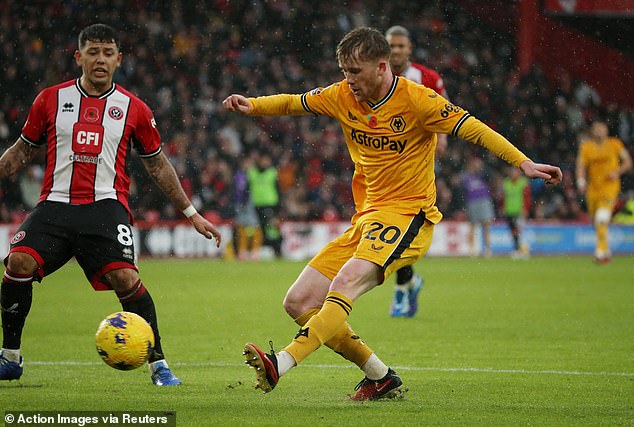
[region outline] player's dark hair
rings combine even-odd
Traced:
[[[389,59],[391,51],[389,44],[381,32],[373,28],[367,27],[359,27],[347,33],[338,44],[336,52],[338,62],[341,64],[351,59],[356,59],[364,61],[375,61],[381,59]]]
[[[79,49],[82,49],[88,41],[107,43],[114,42],[119,50],[120,48],[120,41],[114,28],[104,24],[94,24],[85,28],[79,33],[78,42]]]

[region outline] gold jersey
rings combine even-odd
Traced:
[[[614,197],[620,192],[620,179],[610,179],[609,174],[618,170],[620,166],[620,154],[624,147],[623,143],[618,138],[608,137],[601,144],[589,139],[581,142],[579,153],[579,160],[586,169],[588,182],[587,191],[590,194],[605,194]]]
[[[395,77],[390,89],[384,98],[375,103],[357,101],[345,80],[299,95],[276,95],[249,99],[253,108],[251,115],[296,115],[312,113],[332,117],[340,122],[348,149],[355,166],[352,188],[357,213],[352,222],[365,213],[373,211],[384,211],[402,214],[417,214],[422,210],[429,221],[437,224],[443,216],[436,207],[436,193],[434,169],[434,156],[436,145],[436,133],[453,134],[482,145],[516,166],[528,158],[501,136],[474,118],[462,108],[454,105],[429,88],[403,78]]]

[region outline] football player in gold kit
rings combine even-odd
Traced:
[[[610,261],[611,254],[608,241],[608,227],[617,198],[620,191],[620,176],[632,168],[632,158],[619,139],[608,136],[608,126],[604,121],[596,120],[592,124],[589,130],[589,137],[580,143],[576,165],[576,180],[579,191],[585,193],[588,211],[593,220],[597,239],[595,254],[595,259],[599,264],[604,264]]]
[[[247,343],[243,353],[248,364],[256,369],[257,388],[269,393],[277,384],[279,378],[324,344],[361,368],[365,374],[351,398],[355,400],[371,400],[400,395],[402,387],[401,378],[378,358],[350,327],[347,320],[355,300],[385,280],[393,271],[417,261],[430,247],[434,225],[443,217],[435,205],[436,193],[433,167],[437,133],[453,134],[486,148],[523,171],[526,176],[557,184],[562,178],[561,170],[554,166],[534,163],[504,138],[459,107],[451,104],[433,90],[392,74],[389,64],[390,47],[384,36],[375,29],[364,27],[347,32],[337,47],[337,58],[345,79],[300,95],[282,94],[253,98],[233,94],[222,101],[225,109],[255,116],[266,115],[270,116],[320,114],[335,118],[340,122],[348,149],[355,166],[352,187],[356,211],[349,228],[340,236],[325,246],[308,264],[288,291],[284,300],[284,308],[301,328],[292,342],[280,352],[267,354],[254,344]]]

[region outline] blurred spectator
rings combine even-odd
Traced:
[[[241,159],[239,164],[233,177],[233,198],[232,203],[235,209],[234,226],[234,249],[239,260],[246,260],[250,259],[255,260],[259,259],[259,253],[263,238],[258,217],[251,196],[247,172],[252,166],[252,158],[246,156]]]
[[[26,210],[31,210],[38,204],[42,184],[43,174],[42,168],[38,165],[29,165],[21,176],[19,181],[20,185],[20,190],[22,197],[22,201]]]
[[[514,248],[512,253],[512,257],[517,258],[526,258],[529,254],[529,249],[527,243],[522,240],[521,235],[525,214],[530,203],[530,188],[527,177],[523,176],[518,168],[510,168],[508,176],[503,180],[504,200],[504,213],[512,235]]]
[[[114,79],[152,105],[165,148],[197,205],[227,220],[233,219],[232,180],[240,158],[256,148],[268,151],[280,173],[280,219],[349,218],[353,203],[350,189],[338,183],[347,182],[352,166],[337,125],[323,118],[245,120],[236,116],[227,117],[217,104],[232,91],[259,94],[295,92],[342,78],[332,52],[337,41],[347,30],[362,23],[386,30],[396,21],[409,30],[414,46],[410,60],[428,64],[441,74],[455,102],[491,124],[534,160],[560,164],[565,176],[574,174],[576,136],[601,109],[608,112],[611,134],[618,135],[630,152],[634,145],[634,110],[616,106],[604,106],[593,88],[564,72],[552,87],[536,65],[527,75],[519,75],[514,59],[514,39],[479,22],[454,3],[371,0],[341,4],[304,0],[273,2],[259,0],[211,1],[133,2],[94,0],[89,9],[78,7],[76,2],[0,2],[0,88],[0,150],[17,138],[36,93],[45,86],[73,77],[76,67],[73,61],[58,61],[76,50],[76,40],[55,28],[80,28],[98,19],[121,30],[125,61]],[[447,152],[436,164],[439,206],[448,219],[464,218],[457,175],[472,151],[453,143],[450,136]],[[578,208],[579,193],[574,186],[556,190],[531,183],[535,202],[529,215],[534,218],[574,218],[583,214]],[[129,203],[139,218],[171,218],[174,214],[146,174],[131,171],[135,192]],[[17,182],[0,183],[0,222],[24,215],[23,196]],[[488,156],[484,159],[494,187],[502,184],[495,171],[502,167],[498,159]],[[624,176],[623,188],[634,189],[634,177]]]
[[[470,225],[469,241],[472,255],[476,256],[481,255],[487,257],[491,256],[490,225],[494,218],[494,209],[490,190],[484,174],[484,162],[478,157],[472,157],[467,163],[466,170],[461,176],[465,204],[467,215]],[[475,238],[478,227],[481,229],[483,241],[483,249],[479,252],[479,245],[476,244]]]
[[[262,234],[264,237],[264,244],[272,247],[277,257],[281,257],[281,252],[282,238],[280,229],[279,206],[280,201],[278,187],[278,176],[277,171],[273,165],[271,156],[266,152],[261,152],[256,155],[255,164],[250,166],[246,171],[246,175],[248,182],[251,199],[257,213]]]

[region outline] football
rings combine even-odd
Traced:
[[[100,323],[96,333],[96,350],[106,364],[116,369],[123,370],[131,370],[137,368],[146,362],[154,346],[154,334],[149,324],[140,316],[134,313],[122,311],[111,314]]]

